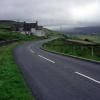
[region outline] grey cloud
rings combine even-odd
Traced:
[[[77,10],[76,11],[74,15],[72,11],[77,8],[78,9],[87,10],[88,10],[88,8],[86,9],[85,8],[90,5],[91,5],[92,1],[95,5],[96,1],[98,5],[96,6],[100,6],[100,0],[0,0],[0,19],[11,19],[22,20],[32,21],[33,19],[35,20],[39,20],[40,24],[43,24],[48,25],[46,24],[55,25],[63,24],[66,25],[89,25],[93,24],[98,25],[100,22],[100,13],[99,15],[100,10],[99,7],[96,8],[94,13],[89,13],[89,16],[88,14],[89,10],[86,14],[88,15],[85,15],[85,11],[83,11],[83,14],[81,11]],[[81,13],[83,16],[76,14],[80,12]],[[94,4],[93,8],[95,6]]]

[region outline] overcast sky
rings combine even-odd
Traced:
[[[0,0],[0,19],[9,19],[16,20],[14,19],[21,21],[25,20],[29,21],[36,20],[40,20],[38,21],[42,24],[57,25],[62,25],[62,24],[71,26],[84,25],[84,26],[91,25],[96,25],[100,24],[100,0]]]

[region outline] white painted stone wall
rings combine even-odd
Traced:
[[[25,35],[25,32],[23,31],[22,30],[21,34]]]
[[[42,30],[36,30],[36,35],[39,36],[45,36],[45,32]]]
[[[33,29],[32,27],[31,32],[34,36],[36,32],[35,28],[34,27]]]
[[[39,37],[44,36],[45,36],[45,32],[42,30],[37,30],[34,28],[32,28],[31,31],[32,34],[37,36],[41,36]]]

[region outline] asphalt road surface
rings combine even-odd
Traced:
[[[14,55],[16,62],[19,66],[23,74],[23,76],[28,86],[32,92],[33,96],[37,97],[36,98],[36,100],[100,100],[100,64],[97,64],[69,57],[62,56],[60,55],[54,54],[41,50],[40,47],[43,43],[47,41],[48,40],[41,40],[43,41],[33,42],[29,42],[17,47],[17,48],[14,49]]]

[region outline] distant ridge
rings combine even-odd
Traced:
[[[75,34],[73,33],[82,34],[99,34],[100,36],[100,26],[90,26],[88,27],[79,27],[71,29],[69,29],[69,30],[65,28],[64,30],[63,28],[63,32],[66,33],[70,33]]]
[[[0,24],[7,25],[12,25],[16,23],[16,21],[8,20],[0,20]]]
[[[92,26],[90,27],[85,27],[77,28],[74,30],[84,33],[100,33],[100,26]]]

